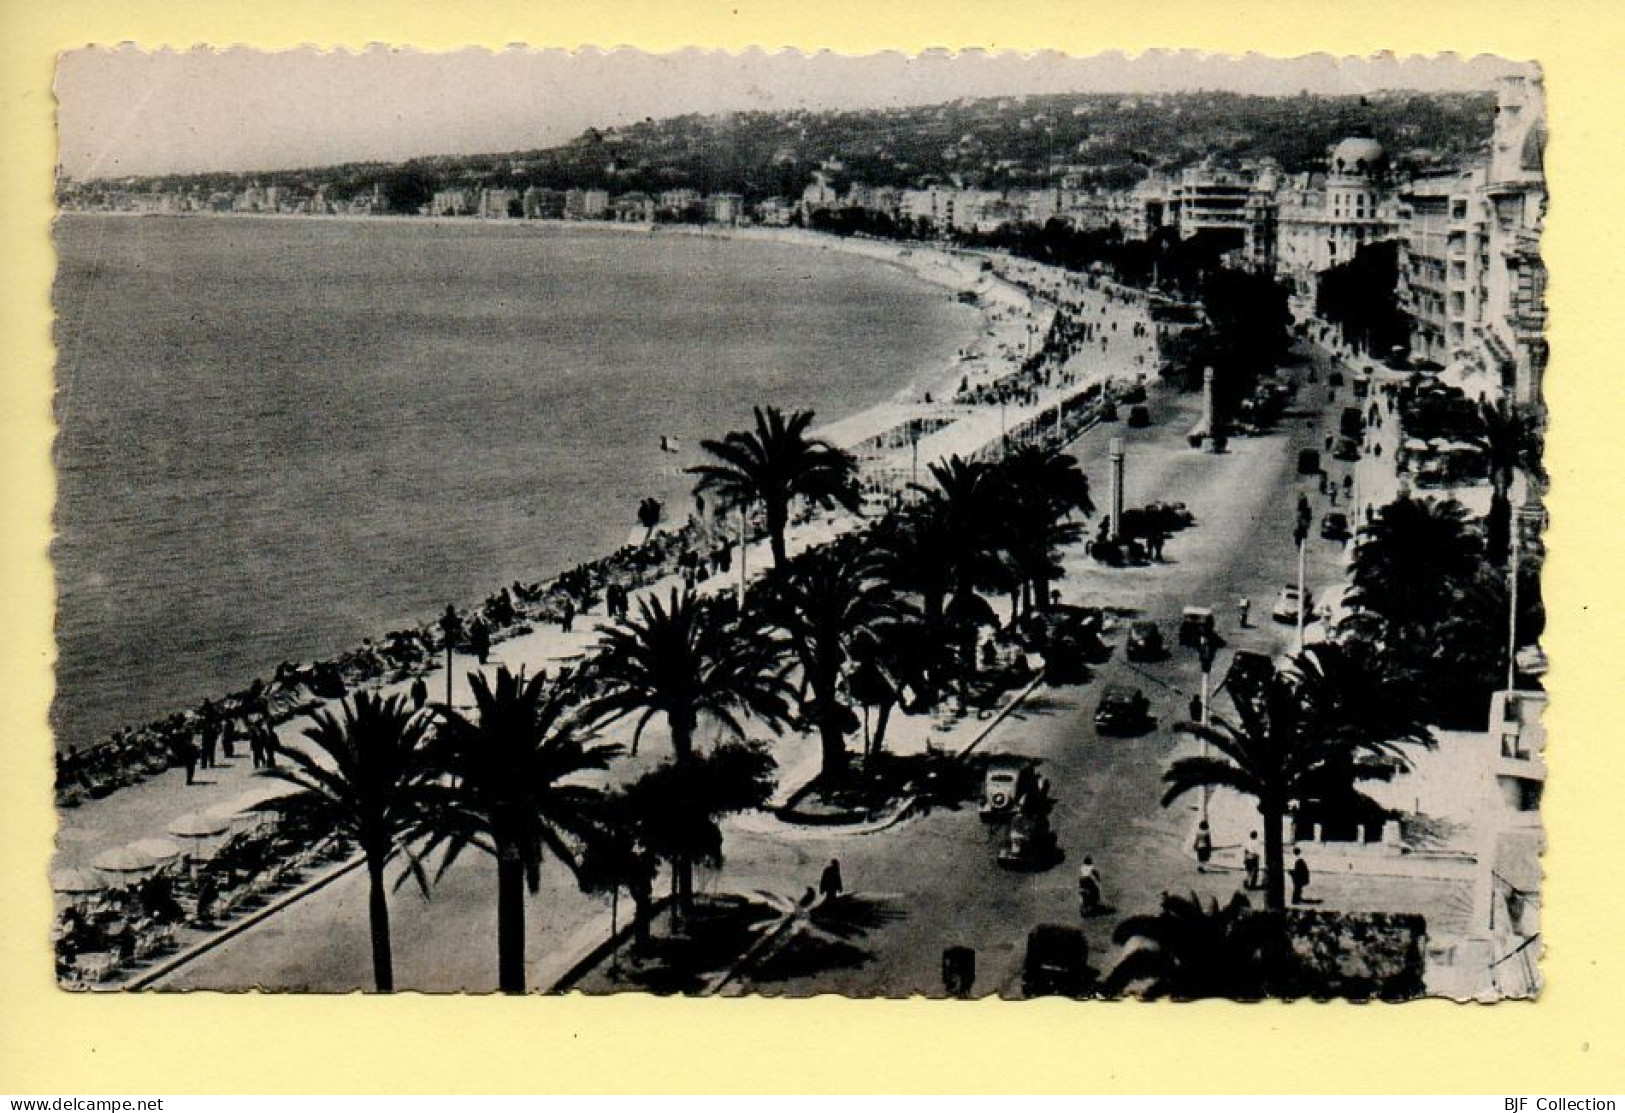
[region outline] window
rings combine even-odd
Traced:
[[[1464,200],[1452,200],[1451,211],[1452,220],[1462,220],[1466,218],[1467,214],[1467,202]]]

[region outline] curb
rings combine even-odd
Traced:
[[[541,993],[548,995],[564,994],[570,992],[577,983],[623,945],[636,932],[636,918],[605,939],[591,947],[584,955],[573,963]],[[658,916],[670,903],[671,897],[656,898],[651,907],[651,919]]]
[[[364,854],[358,854],[334,868],[218,931],[155,967],[127,981],[103,987],[108,990],[128,991],[155,988],[155,983],[277,913],[319,890],[365,863]]]

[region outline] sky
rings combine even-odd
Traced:
[[[1368,92],[1385,89],[1467,90],[1492,88],[1496,77],[1528,66],[1484,55],[1338,60],[1324,54],[1285,60],[1164,52],[1131,58],[1116,53],[1077,59],[1056,54],[881,54],[858,59],[834,54],[687,52],[657,56],[634,51],[467,51],[439,54],[372,48],[362,52],[203,50],[147,52],[126,46],[64,53],[56,73],[61,170],[74,179],[185,172],[293,169],[355,161],[395,161],[419,155],[501,152],[552,146],[595,127],[619,126],[649,117],[744,110],[847,109],[938,103],[964,97],[1071,92],[1150,92],[1208,89],[1267,94]]]

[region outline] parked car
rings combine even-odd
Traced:
[[[1362,436],[1365,430],[1365,421],[1359,407],[1350,406],[1343,409],[1340,416],[1339,425],[1339,433],[1342,437],[1356,439]]]
[[[997,864],[1002,868],[1016,870],[1043,870],[1055,865],[1062,857],[1056,837],[1046,817],[1041,814],[1033,815],[1018,812],[1012,819],[1006,838],[997,855]]]
[[[1286,585],[1278,593],[1273,604],[1271,613],[1274,620],[1283,623],[1296,624],[1299,612],[1299,590],[1296,585]],[[1306,590],[1303,597],[1303,609],[1306,615],[1311,611],[1313,604],[1312,594]]]
[[[1359,444],[1355,439],[1345,436],[1336,441],[1333,451],[1333,455],[1335,459],[1346,462],[1357,462],[1361,456]]]
[[[1127,404],[1136,404],[1146,402],[1147,392],[1143,384],[1135,383],[1125,388],[1117,395],[1118,401]]]
[[[1303,449],[1298,453],[1297,466],[1298,475],[1318,475],[1322,471],[1320,451],[1312,449]]]
[[[1178,643],[1183,647],[1193,648],[1199,645],[1204,632],[1210,635],[1215,632],[1215,623],[1214,614],[1211,608],[1190,606],[1183,609],[1179,631]]]
[[[1344,542],[1350,539],[1350,529],[1347,515],[1341,512],[1328,512],[1321,519],[1320,534],[1323,539]]]
[[[1119,421],[1119,414],[1117,404],[1110,402],[1106,402],[1101,405],[1099,416],[1099,420],[1104,423]]]
[[[1134,405],[1130,410],[1127,423],[1130,428],[1144,428],[1152,424],[1148,407],[1144,405]]]
[[[1250,697],[1261,693],[1276,671],[1273,660],[1265,654],[1247,650],[1237,650],[1231,657],[1230,664],[1222,683],[1230,692],[1243,696]]]
[[[1167,502],[1155,501],[1147,504],[1144,509],[1147,515],[1166,532],[1172,532],[1196,524],[1194,515],[1183,502]]]
[[[983,819],[996,819],[1011,815],[1019,799],[1036,788],[1037,778],[1030,762],[1014,757],[999,757],[992,760],[985,773],[979,813]]]
[[[1023,965],[1022,984],[1023,994],[1028,997],[1051,995],[1081,997],[1089,991],[1090,983],[1087,940],[1080,928],[1068,925],[1042,924],[1032,929],[1028,935]]]
[[[1136,621],[1130,624],[1125,645],[1125,656],[1132,661],[1146,661],[1159,660],[1166,656],[1166,647],[1159,628],[1153,621]]]
[[[1141,689],[1114,685],[1106,688],[1102,695],[1094,716],[1094,724],[1098,733],[1113,735],[1129,735],[1141,733],[1150,725],[1150,707],[1148,698]]]

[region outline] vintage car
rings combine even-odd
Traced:
[[[1359,460],[1361,453],[1358,441],[1346,436],[1338,439],[1335,443],[1332,454],[1335,459],[1345,462],[1355,462]]]
[[[979,813],[983,819],[998,819],[1010,816],[1014,813],[1018,800],[1036,788],[1037,779],[1031,763],[1023,759],[1011,757],[995,757],[985,772]]]
[[[1090,985],[1087,941],[1081,928],[1067,925],[1043,924],[1032,929],[1028,935],[1023,964],[1022,985],[1023,994],[1028,997],[1055,995],[1079,997],[1087,993]]]
[[[1154,622],[1146,621],[1135,621],[1130,624],[1125,643],[1125,655],[1131,661],[1150,661],[1159,660],[1166,656],[1166,647],[1160,630]]]
[[[997,854],[997,862],[1000,868],[1025,871],[1049,869],[1061,859],[1058,841],[1046,817],[1042,814],[1028,814],[1019,811],[1013,818],[1003,844]]]
[[[1131,407],[1127,421],[1127,425],[1132,428],[1145,428],[1151,424],[1150,412],[1147,406],[1138,404]]]
[[[1320,536],[1324,539],[1342,542],[1347,541],[1351,535],[1347,515],[1341,512],[1326,512],[1321,521]]]
[[[1149,725],[1150,717],[1149,699],[1141,689],[1114,685],[1105,689],[1095,712],[1093,721],[1098,733],[1104,735],[1130,735],[1144,732]]]
[[[1290,584],[1283,587],[1277,595],[1272,606],[1271,615],[1274,620],[1282,623],[1293,624],[1297,623],[1300,607],[1299,588],[1295,585]],[[1313,603],[1312,593],[1305,591],[1302,602],[1303,611],[1307,615],[1312,611]]]
[[[1298,453],[1297,464],[1297,471],[1299,475],[1317,475],[1321,473],[1322,469],[1320,451],[1312,449],[1303,449]]]
[[[1198,646],[1204,634],[1212,635],[1215,631],[1215,620],[1212,608],[1189,606],[1183,609],[1179,630],[1178,642],[1182,647],[1193,648]]]

